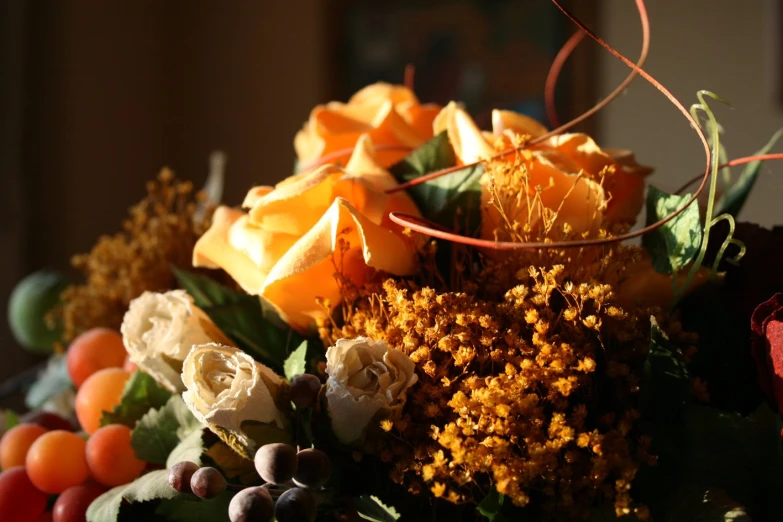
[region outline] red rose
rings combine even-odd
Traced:
[[[756,362],[759,376],[759,383],[764,392],[774,401],[780,413],[783,402],[783,293],[776,293],[773,297],[758,306],[751,317],[751,328],[753,333],[752,354]]]

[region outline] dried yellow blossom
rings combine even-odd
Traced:
[[[72,265],[86,275],[85,284],[71,286],[62,294],[65,304],[62,310],[64,326],[64,339],[69,340],[85,330],[99,326],[118,329],[130,302],[145,291],[164,291],[177,287],[170,266],[190,267],[194,243],[207,228],[211,219],[211,212],[197,214],[197,204],[204,196],[194,193],[192,183],[175,180],[171,171],[164,169],[155,181],[147,183],[147,196],[130,210],[130,216],[123,224],[122,231],[112,236],[102,236],[89,253],[73,256]]]
[[[412,389],[405,410],[405,426],[395,424],[393,480],[406,483],[411,491],[420,489],[423,482],[434,496],[457,502],[467,499],[481,500],[477,485],[493,487],[519,506],[527,505],[535,492],[547,509],[558,507],[561,518],[575,516],[601,496],[613,497],[618,512],[634,511],[629,487],[638,469],[650,456],[637,450],[641,435],[635,426],[637,378],[631,368],[641,368],[649,340],[643,321],[649,317],[650,310],[625,311],[612,302],[612,288],[595,280],[607,266],[628,253],[612,251],[602,266],[591,271],[566,265],[539,263],[521,267],[525,259],[543,260],[535,252],[498,263],[491,263],[475,278],[483,282],[481,294],[420,288],[410,282],[390,280],[345,307],[344,325],[322,330],[326,341],[349,334],[381,339],[413,356],[420,376],[419,384]],[[594,384],[599,379],[616,394],[608,401],[599,401]],[[516,280],[501,282],[509,273],[516,274]],[[508,272],[509,263],[520,268]]]

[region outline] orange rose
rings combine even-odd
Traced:
[[[354,147],[361,135],[368,134],[378,148],[377,161],[382,167],[388,167],[407,156],[410,151],[432,137],[432,123],[441,108],[432,104],[422,105],[409,88],[377,82],[357,92],[347,103],[333,102],[315,107],[312,111],[309,119],[295,137],[294,145],[300,165],[306,168],[323,156]],[[330,159],[330,163],[344,163],[351,156],[348,152],[340,157]],[[396,149],[382,150],[383,146],[400,147]]]
[[[679,272],[674,276],[657,272],[653,267],[651,259],[644,251],[640,258],[624,267],[616,273],[607,275],[605,282],[615,288],[615,301],[621,306],[657,306],[665,309],[675,301],[675,285],[679,288],[685,284],[690,265]],[[709,281],[711,276],[711,271],[702,266],[695,274],[688,286],[682,294],[683,297]],[[722,281],[722,275],[717,279]]]
[[[243,206],[249,209],[247,213],[227,207],[217,208],[211,227],[196,244],[193,257],[194,266],[225,269],[250,295],[259,295],[275,306],[284,320],[300,330],[308,329],[323,312],[316,299],[324,298],[335,307],[341,299],[340,288],[334,273],[339,272],[360,286],[375,270],[406,276],[416,271],[415,252],[412,244],[388,218],[389,212],[395,211],[419,215],[418,208],[403,191],[388,196],[383,190],[396,185],[394,177],[379,165],[369,135],[360,137],[345,169],[330,164],[311,172],[291,177],[274,187],[255,187],[247,194]]]
[[[596,233],[602,224],[633,223],[644,202],[645,178],[652,170],[636,163],[633,154],[628,151],[602,149],[586,134],[573,133],[553,136],[520,152],[530,188],[529,194],[517,194],[500,202],[507,217],[512,220],[535,227],[542,220],[541,212],[557,213],[557,222],[569,224],[573,236]],[[513,135],[527,135],[534,138],[544,135],[548,130],[538,122],[526,116],[507,111],[494,110],[492,116],[493,132],[482,132],[467,113],[452,102],[441,111],[434,121],[434,133],[446,131],[458,158],[463,163],[471,163],[496,154],[495,141],[502,140],[507,147],[511,144]],[[618,302],[623,305],[668,306],[674,299],[672,276],[656,272],[648,255],[644,251],[639,259],[624,267],[622,272],[609,276]],[[490,204],[490,178],[486,173],[482,181],[482,238],[508,240],[504,232],[505,223],[495,205]],[[709,270],[701,268],[689,286],[688,292],[709,279]],[[677,277],[677,285],[683,285],[687,271],[683,270]],[[540,206],[527,205],[533,197],[540,198]],[[507,156],[509,162],[516,157],[515,153]]]
[[[543,208],[556,212],[560,223],[568,223],[575,236],[587,232],[596,232],[602,223],[633,222],[642,207],[644,195],[644,178],[652,169],[637,165],[632,154],[626,151],[601,150],[588,135],[575,133],[554,136],[523,150],[524,164],[531,189],[529,195],[521,194],[521,199],[534,195],[536,186],[543,187],[540,197]],[[459,160],[464,163],[471,163],[496,154],[494,143],[499,139],[510,145],[512,134],[527,135],[534,139],[548,132],[544,126],[529,117],[508,111],[493,110],[493,132],[482,132],[467,113],[453,102],[439,113],[434,122],[434,133],[446,131]],[[485,189],[482,237],[493,240],[497,228],[502,228],[500,215],[493,206],[487,204],[489,195]],[[534,225],[541,219],[539,207],[528,209],[527,204],[515,205],[511,201],[511,208],[503,208],[511,218]],[[483,186],[488,188],[489,178],[485,176]]]

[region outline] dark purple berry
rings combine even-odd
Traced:
[[[329,480],[331,473],[331,463],[327,454],[320,450],[316,449],[307,449],[300,451],[297,455],[298,464],[294,479],[296,484],[307,488],[318,489],[322,487]]]
[[[199,469],[192,475],[190,484],[193,493],[201,498],[207,499],[216,497],[226,489],[227,483],[223,475],[217,469],[210,467],[204,467]]]
[[[169,469],[168,478],[169,485],[176,491],[184,493],[192,493],[191,487],[190,483],[193,475],[199,468],[197,464],[187,461],[183,461],[175,464]]]
[[[316,401],[322,385],[320,380],[315,375],[309,374],[296,375],[291,381],[290,397],[297,409],[306,408],[312,406]]]
[[[281,484],[292,479],[297,469],[297,454],[295,448],[289,445],[282,443],[273,443],[262,446],[257,452],[254,459],[255,466],[258,473],[265,482],[277,484]]]
[[[231,522],[270,522],[274,514],[274,501],[268,491],[262,487],[250,487],[242,490],[235,495],[230,502],[228,510],[229,518]]]
[[[311,492],[301,488],[292,488],[282,494],[278,499],[275,506],[275,515],[277,522],[314,522],[317,514],[317,503]]]

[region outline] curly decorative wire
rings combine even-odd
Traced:
[[[558,248],[575,248],[615,243],[641,236],[662,226],[677,217],[695,201],[704,189],[709,178],[712,156],[709,143],[699,124],[677,98],[665,87],[648,73],[635,64],[594,33],[556,0],[552,0],[557,7],[586,34],[664,94],[669,100],[683,115],[697,134],[704,148],[706,159],[706,165],[701,182],[694,194],[678,209],[660,220],[639,230],[612,237],[554,242],[534,242],[526,243],[493,241],[474,238],[446,231],[430,222],[419,217],[398,213],[390,213],[390,219],[400,225],[423,234],[480,248],[504,250]],[[649,25],[643,0],[635,0],[641,18],[645,41],[649,42]],[[447,169],[439,173],[452,172],[459,169]],[[506,154],[510,151],[504,151],[495,156]],[[432,179],[437,176],[428,176]]]
[[[641,71],[648,55],[650,42],[650,30],[648,14],[643,0],[635,0],[640,19],[642,31],[642,46],[639,58],[635,65],[628,64],[632,69],[628,76],[605,98],[583,114],[543,135],[532,140],[527,144],[534,145],[568,130],[600,111],[621,94]],[[561,6],[557,1],[552,2],[573,22],[580,28],[579,33],[588,35],[618,57],[627,62],[627,59],[615,51],[602,40],[586,28],[583,23]],[[577,45],[573,43],[573,48],[569,50],[563,58],[563,62]]]
[[[696,201],[705,188],[709,179],[713,159],[708,140],[698,123],[672,93],[642,68],[649,51],[650,34],[649,19],[644,0],[635,0],[642,28],[642,47],[639,58],[635,64],[594,33],[556,0],[551,1],[579,28],[560,50],[551,67],[546,81],[547,112],[554,126],[558,121],[554,105],[554,94],[557,80],[565,62],[586,34],[632,70],[629,74],[609,95],[583,114],[543,135],[528,142],[527,145],[534,145],[570,129],[605,107],[625,90],[638,74],[660,91],[684,116],[697,134],[705,150],[706,166],[703,173],[689,181],[679,190],[678,194],[697,181],[702,180],[695,192],[680,208],[656,222],[641,229],[614,237],[564,241],[519,243],[484,240],[454,233],[420,217],[393,212],[389,214],[390,219],[400,225],[428,236],[481,248],[502,250],[557,248],[575,248],[616,243],[644,235],[664,225],[678,216]],[[394,193],[464,169],[474,167],[482,162],[459,165],[433,172],[389,189],[385,193]],[[328,154],[309,164],[302,167],[302,171],[310,170],[352,153],[355,147],[349,147]],[[734,159],[720,166],[720,168],[758,161],[783,159],[783,153],[748,156]],[[379,145],[376,150],[402,150],[412,151],[413,147],[393,145]],[[413,68],[406,68],[405,83],[413,86]],[[517,150],[512,147],[489,157],[490,160],[499,158]]]
[[[572,34],[572,35],[558,52],[551,65],[545,83],[545,91],[544,95],[546,111],[549,122],[552,127],[558,127],[561,125],[556,108],[555,98],[557,81],[565,63],[570,55],[578,46],[584,38],[585,33],[579,30]]]
[[[783,160],[783,153],[767,153],[769,154],[752,155],[733,159],[718,166],[718,169],[722,169],[728,167],[732,167],[757,161],[778,160]],[[679,195],[683,192],[690,186],[701,179],[703,175],[700,175],[689,180],[674,193]]]

